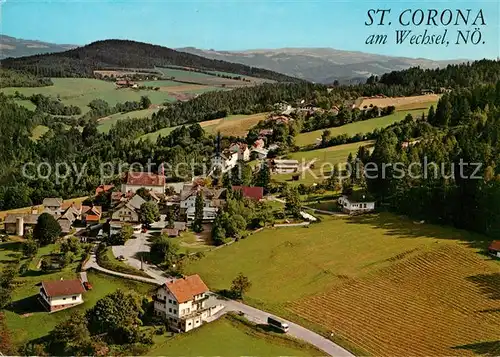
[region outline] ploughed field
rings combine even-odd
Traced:
[[[199,273],[212,290],[229,289],[232,280],[240,272],[249,277],[253,285],[245,296],[246,302],[311,327],[327,335],[333,332],[334,339],[354,351],[378,356],[411,354],[417,356],[440,355],[498,355],[500,331],[500,262],[491,259],[482,253],[489,242],[486,237],[452,228],[419,223],[388,213],[344,218],[322,217],[323,222],[306,227],[267,229],[222,249],[206,253],[205,257],[188,265],[185,271]]]

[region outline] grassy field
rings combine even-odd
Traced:
[[[408,113],[416,117],[420,117],[424,111],[426,115],[428,108],[436,102],[427,102],[423,108],[407,110],[398,110],[391,115],[348,124],[339,127],[329,128],[332,137],[345,134],[349,136],[353,136],[359,133],[363,134],[371,132],[378,128],[383,128],[400,121],[404,119]],[[301,146],[316,144],[318,138],[320,139],[324,129],[319,130],[306,133],[302,133],[297,136],[295,140],[296,145]]]
[[[216,124],[205,127],[205,129],[207,132],[215,134],[220,131],[222,135],[227,136],[245,137],[250,129],[261,121],[266,119],[268,113],[258,113],[260,114],[246,115],[232,115],[222,119],[221,121]]]
[[[161,104],[167,101],[175,100],[165,92],[144,90],[122,89],[116,89],[115,83],[96,79],[80,78],[52,78],[54,86],[26,88],[2,88],[0,91],[7,94],[13,94],[17,91],[28,96],[39,93],[47,96],[58,97],[67,105],[74,105],[80,107],[85,114],[89,109],[87,105],[94,99],[102,99],[108,102],[112,106],[119,102],[131,101],[135,101],[139,100],[141,96],[145,95],[149,97],[153,104]]]
[[[165,137],[167,136],[175,129],[179,127],[180,126],[176,126],[174,127],[170,127],[161,129],[157,131],[143,135],[136,139],[136,141],[147,139],[154,143],[160,135],[161,136]],[[211,127],[216,125],[222,121],[224,119],[216,119],[208,121],[200,122],[200,126],[206,130]]]
[[[34,111],[36,109],[36,105],[34,104],[29,100],[15,100],[16,104],[20,105],[32,111]]]
[[[422,95],[402,97],[375,98],[363,98],[359,106],[360,108],[369,107],[370,105],[379,107],[380,108],[390,106],[394,106],[401,111],[403,108],[410,109],[411,106],[416,107],[424,105],[429,102],[436,103],[439,99],[441,95],[434,94],[430,94],[428,95]]]
[[[498,340],[500,319],[498,300],[500,292],[500,264],[477,252],[488,244],[483,236],[447,227],[416,223],[408,219],[387,213],[347,218],[322,217],[323,222],[304,228],[297,227],[265,230],[223,249],[206,253],[203,259],[191,262],[186,268],[187,272],[198,272],[211,289],[227,289],[236,275],[242,271],[253,283],[245,298],[247,302],[290,318],[312,324],[322,331],[333,331],[336,337],[346,340],[373,355],[401,355],[404,349],[414,351],[418,355],[436,355],[471,354],[471,350],[459,347]]]
[[[77,274],[74,271],[77,263],[73,263],[69,268],[66,268],[61,272],[46,274],[36,271],[31,271],[27,276],[16,279],[20,285],[14,290],[12,307],[5,310],[5,314],[8,327],[12,330],[15,342],[20,343],[45,336],[54,328],[56,324],[67,319],[73,311],[83,311],[93,306],[102,297],[119,289],[126,291],[135,291],[142,294],[149,294],[153,287],[147,284],[113,277],[103,274],[92,272],[88,272],[88,281],[94,286],[92,290],[84,293],[83,297],[86,302],[74,308],[50,314],[44,310],[36,299],[39,289],[37,284],[43,280],[57,280],[63,277],[64,279],[77,278]]]
[[[33,129],[31,137],[32,140],[35,141],[39,140],[45,133],[49,131],[49,128],[46,126],[42,125],[38,125]]]
[[[159,336],[155,338],[155,347],[149,351],[148,355],[155,356],[277,356],[316,356],[322,353],[313,348],[275,333],[267,333],[259,329],[253,328],[230,317],[224,317],[193,331],[170,338]]]
[[[314,160],[314,168],[302,172],[298,181],[292,181],[293,174],[283,174],[273,175],[272,177],[275,181],[282,182],[288,181],[293,184],[311,184],[317,182],[321,182],[324,178],[329,176],[334,165],[346,162],[349,155],[351,152],[355,156],[359,147],[362,146],[370,147],[375,143],[372,141],[362,141],[362,142],[347,144],[320,149],[293,153],[287,156],[291,159],[295,159],[299,161],[299,165],[310,163]]]
[[[151,117],[153,113],[157,113],[159,109],[146,109],[142,110],[134,111],[126,113],[119,113],[108,116],[99,120],[99,124],[97,128],[99,132],[106,133],[110,130],[112,126],[116,124],[120,120],[132,118],[138,118]]]
[[[165,77],[171,78],[176,81],[196,83],[202,84],[204,85],[222,87],[220,86],[231,87],[236,87],[252,85],[259,83],[267,82],[267,80],[256,78],[247,77],[252,81],[250,82],[236,80],[214,76],[203,73],[179,69],[165,68],[157,68],[163,75]],[[223,74],[222,71],[218,73]]]

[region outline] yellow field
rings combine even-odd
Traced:
[[[422,103],[431,102],[437,102],[441,96],[433,93],[428,95],[424,95],[404,97],[373,98],[362,98],[361,104],[358,107],[361,109],[365,107],[365,106],[369,107],[371,105],[381,108],[381,107],[394,106],[398,109],[404,109],[408,110],[413,109],[420,109],[418,108],[406,107],[409,105],[414,105]]]
[[[250,129],[261,121],[266,119],[268,113],[258,113],[260,114],[248,115],[235,115],[220,119],[218,123],[214,124],[205,125],[207,131],[211,133],[216,133],[220,131],[222,135],[227,136],[245,137]]]
[[[410,355],[421,356],[466,355],[479,354],[500,355],[500,274],[499,263],[485,261],[478,255],[472,254],[468,248],[454,244],[442,244],[433,250],[405,259],[405,254],[412,255],[412,250],[394,257],[395,264],[360,279],[349,278],[324,293],[293,302],[288,306],[292,312],[342,336],[374,356],[397,356]]]

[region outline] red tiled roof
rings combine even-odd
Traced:
[[[183,303],[192,300],[195,296],[209,291],[208,287],[205,284],[200,277],[196,274],[182,278],[183,279],[178,279],[173,282],[167,282],[166,286],[176,299],[178,303]]]
[[[64,280],[46,281],[42,282],[42,286],[46,293],[50,297],[65,296],[83,293],[86,292],[84,288],[81,281],[77,279],[72,280]]]
[[[148,172],[128,172],[127,175],[126,182],[128,185],[149,186],[164,186],[165,182],[165,176],[163,176]]]
[[[264,192],[262,187],[258,187],[238,186],[232,186],[233,191],[241,191],[243,195],[243,197],[245,197],[257,200],[261,200],[263,197]]]
[[[93,221],[98,222],[100,219],[100,217],[96,215],[87,215],[85,219],[88,223],[88,221]]]
[[[491,250],[496,251],[500,251],[500,241],[493,241],[490,245],[488,249]]]
[[[115,185],[101,185],[97,187],[95,191],[95,195],[97,195],[102,192],[107,192],[115,187],[113,186]]]

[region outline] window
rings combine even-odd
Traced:
[[[177,302],[173,300],[173,302],[172,300],[173,305],[177,305]]]
[[[169,312],[172,313],[172,308],[169,308]]]
[[[191,326],[191,322],[190,323],[189,321],[188,326]]]
[[[172,300],[170,299],[167,301],[170,303],[172,303]]]
[[[174,309],[173,312],[175,314],[177,314],[177,310]]]
[[[63,300],[66,300],[66,298],[63,298]]]
[[[72,299],[73,300],[77,300],[77,296],[73,296]]]

